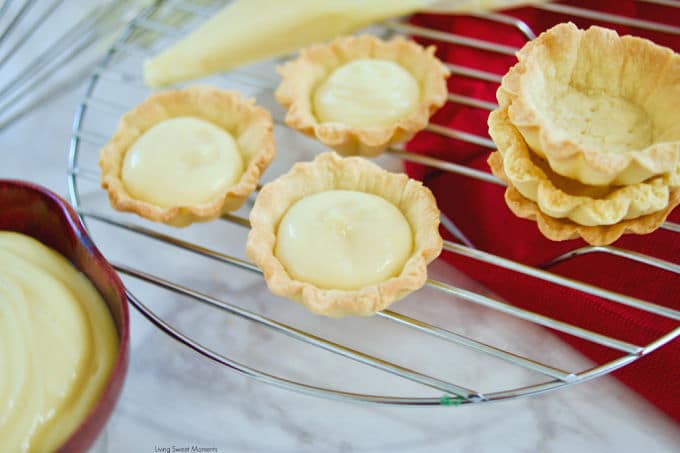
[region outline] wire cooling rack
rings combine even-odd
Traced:
[[[397,324],[396,328],[407,329],[467,348],[475,354],[485,354],[539,375],[538,381],[530,385],[512,386],[485,392],[432,376],[345,345],[343,341],[333,341],[237,304],[209,296],[196,289],[125,263],[112,263],[119,272],[157,291],[166,290],[249,321],[310,346],[334,353],[338,361],[351,360],[421,385],[436,396],[379,395],[313,384],[302,379],[284,377],[238,361],[203,344],[193,335],[180,331],[175,321],[153,309],[128,290],[129,301],[148,320],[172,338],[211,360],[258,380],[291,390],[328,398],[396,405],[455,405],[495,401],[540,393],[580,383],[611,372],[633,362],[672,341],[680,335],[680,326],[648,344],[634,344],[516,307],[493,297],[443,281],[428,279],[427,286],[454,298],[480,305],[489,309],[598,344],[620,352],[616,359],[580,370],[564,369],[498,346],[477,340],[467,335],[390,310],[379,312],[374,316]],[[116,118],[148,95],[141,74],[142,60],[184,35],[224,5],[222,1],[156,1],[132,21],[95,70],[83,100],[75,115],[68,164],[69,198],[89,228],[94,223],[107,225],[114,234],[130,233],[143,238],[146,245],[158,241],[210,261],[230,274],[236,268],[255,273],[261,272],[246,260],[180,237],[178,231],[109,210],[107,203],[100,201],[96,209],[86,208],[82,201],[85,184],[95,191],[100,176],[96,164],[98,151],[112,133]],[[445,241],[444,252],[460,255],[511,270],[520,278],[536,278],[678,321],[680,311],[557,275],[546,270],[553,264],[587,253],[606,253],[679,274],[680,265],[636,252],[615,247],[582,247],[556,258],[544,268],[531,267],[468,246],[451,219],[442,218],[443,224],[461,243]],[[385,35],[399,33],[452,43],[489,52],[511,55],[518,49],[511,47],[395,21],[391,21],[371,29]],[[550,3],[537,7],[568,16],[630,26],[638,30],[680,35],[680,27],[613,15],[558,3]],[[219,85],[238,86],[269,98],[277,82],[271,61],[268,66],[256,65],[217,76],[208,81]],[[491,184],[504,184],[492,175],[469,167],[409,153],[400,148],[389,149],[390,156],[478,179]],[[432,132],[493,150],[495,144],[486,137],[432,124],[427,129]],[[479,13],[476,17],[515,28],[529,41],[539,32],[516,18],[499,13]],[[449,64],[453,77],[465,77],[499,84],[501,76],[487,71]],[[451,92],[448,102],[489,111],[496,107],[493,103]],[[222,224],[248,228],[247,211],[223,216]],[[680,2],[665,0],[638,0],[639,4],[670,9],[680,8]],[[108,115],[112,118],[106,131],[96,130],[93,116]],[[286,128],[282,123],[282,111],[273,106],[277,133]],[[661,227],[676,233],[680,232],[680,225],[667,222]],[[279,142],[279,161],[284,153]]]

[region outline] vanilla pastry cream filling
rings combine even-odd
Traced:
[[[162,207],[170,207],[184,205],[193,205],[207,202],[223,193],[238,181],[244,171],[244,162],[237,145],[230,133],[205,120],[192,117],[177,117],[160,122],[147,131],[134,143],[125,156],[121,172],[121,178],[126,189],[132,197]]]
[[[381,197],[368,193],[343,190],[332,190],[308,196],[295,203],[284,216],[278,228],[275,254],[292,278],[309,283],[324,289],[354,290],[382,282],[400,274],[412,251],[413,244],[411,227],[400,210],[395,206]]]
[[[600,92],[586,92],[570,86],[565,90],[555,89],[551,91],[560,94],[554,98],[546,97],[535,100],[539,109],[543,111],[555,126],[554,131],[561,134],[556,138],[571,139],[588,150],[618,153],[643,149],[653,143],[653,124],[648,115],[642,108],[623,98]]]
[[[55,451],[77,428],[97,402],[109,378],[118,355],[118,339],[114,323],[106,304],[90,281],[73,267],[63,256],[32,238],[18,233],[0,231],[0,442],[2,451],[21,452],[40,452]]]
[[[313,101],[315,114],[319,122],[336,122],[355,127],[386,127],[394,124],[414,110],[419,102],[420,90],[417,80],[405,69],[395,62],[377,59],[358,59],[337,68],[329,76],[315,91]]]

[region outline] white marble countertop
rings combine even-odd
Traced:
[[[297,394],[255,381],[214,364],[165,336],[132,309],[131,364],[122,397],[92,452],[155,452],[195,446],[225,452],[436,452],[516,452],[668,452],[680,450],[680,430],[672,421],[610,376],[551,393],[499,403],[437,408],[385,407],[325,400]],[[454,345],[446,344],[377,319],[326,320],[315,317],[291,302],[271,297],[259,277],[234,270],[128,233],[91,223],[94,240],[109,259],[154,272],[246,308],[436,376],[449,376],[456,382],[485,391],[536,382],[536,375]],[[418,386],[298,343],[247,322],[127,278],[125,282],[146,303],[169,320],[219,352],[250,365],[291,378],[347,390],[407,396],[437,395]],[[59,95],[0,133],[0,178],[20,178],[41,184],[66,197],[66,161],[73,114],[84,93],[84,83]],[[590,363],[548,332],[533,325],[425,289],[394,306],[396,311],[410,314],[464,334],[570,369],[584,369]],[[171,233],[242,258],[245,230],[220,222]],[[293,157],[309,157],[319,149],[307,141],[295,142],[295,154],[285,146],[292,138],[277,132],[281,157],[268,174],[267,180],[283,171]],[[80,187],[84,206],[106,212],[106,197],[95,183]],[[483,291],[452,268],[440,263],[433,265],[434,277]],[[101,131],[111,133],[111,122],[101,122]],[[141,223],[130,215],[124,219]]]

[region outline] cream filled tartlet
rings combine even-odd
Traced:
[[[236,92],[218,90],[210,87],[195,87],[182,90],[161,92],[153,95],[121,118],[117,131],[101,151],[102,186],[108,190],[111,203],[115,209],[134,212],[146,218],[176,226],[184,226],[196,221],[211,220],[226,212],[238,209],[255,189],[262,174],[274,157],[273,124],[270,114]]]
[[[247,254],[263,272],[269,289],[274,293],[302,303],[315,313],[336,317],[348,315],[371,315],[425,285],[427,277],[427,264],[438,256],[442,247],[442,239],[438,233],[439,213],[434,197],[427,188],[403,174],[390,173],[359,157],[343,158],[330,152],[319,155],[313,162],[295,164],[290,172],[265,185],[260,192],[250,215],[251,229],[247,243]]]
[[[412,41],[400,37],[387,41],[366,35],[342,37],[328,44],[303,49],[298,58],[277,69],[283,79],[275,92],[278,101],[288,109],[285,121],[290,126],[313,137],[344,155],[376,156],[384,151],[388,146],[408,140],[417,132],[426,126],[431,115],[446,102],[448,69],[434,56],[434,47],[424,48]]]

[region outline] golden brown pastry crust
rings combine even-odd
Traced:
[[[535,220],[541,233],[549,239],[556,241],[568,240],[580,237],[593,246],[599,246],[611,244],[624,234],[648,234],[660,227],[674,208],[680,205],[680,188],[674,188],[670,192],[668,205],[663,210],[634,219],[624,220],[613,225],[599,226],[583,226],[566,219],[559,219],[548,216],[541,211],[536,203],[526,198],[515,188],[511,185],[508,178],[503,169],[503,159],[499,152],[492,152],[489,158],[488,162],[494,174],[508,184],[505,194],[506,204],[515,215],[521,218]]]
[[[302,50],[298,58],[276,69],[283,78],[275,93],[277,100],[288,109],[285,120],[286,124],[310,136],[314,137],[343,155],[377,156],[391,145],[409,140],[414,134],[426,126],[431,115],[446,102],[448,91],[445,83],[450,71],[434,56],[435,47],[431,46],[425,49],[414,42],[400,37],[385,42],[370,35],[341,37],[326,45],[313,46]],[[335,69],[349,62],[361,58],[374,58],[395,61],[410,72],[418,82],[421,91],[419,104],[413,112],[389,127],[356,128],[338,123],[319,123],[314,114],[312,97],[318,85]]]
[[[286,174],[267,184],[262,188],[250,213],[251,230],[248,236],[246,251],[249,258],[263,271],[266,282],[272,293],[283,296],[303,304],[315,313],[333,317],[349,315],[367,316],[379,311],[423,286],[427,278],[427,265],[438,256],[442,248],[442,239],[438,231],[439,213],[434,196],[420,182],[410,179],[406,175],[387,172],[376,165],[358,157],[342,158],[332,151],[320,155],[312,162],[298,163]],[[411,226],[414,240],[413,251],[400,274],[381,283],[356,290],[321,289],[312,284],[292,279],[275,255],[278,223],[292,205],[306,196],[329,190],[350,190],[366,192],[380,196],[398,207]]]
[[[238,209],[255,189],[261,175],[275,156],[272,117],[267,111],[254,105],[254,99],[244,99],[238,92],[219,90],[205,85],[178,90],[163,91],[151,95],[142,103],[121,117],[116,131],[111,139],[101,150],[99,162],[102,171],[101,184],[108,191],[111,204],[116,210],[134,212],[145,218],[175,226],[185,226],[193,222],[211,220],[226,212]],[[244,159],[245,169],[239,181],[224,192],[207,202],[195,205],[178,206],[165,208],[134,198],[126,191],[120,175],[125,154],[140,136],[156,124],[177,116],[191,116],[206,120],[228,131],[233,136]]]
[[[509,183],[526,198],[537,203],[540,210],[547,215],[554,218],[565,218],[584,226],[612,225],[624,220],[633,219],[665,209],[668,205],[670,189],[680,185],[680,166],[672,173],[656,177],[644,182],[620,187],[600,187],[586,186],[576,181],[570,180],[554,173],[540,158],[532,156],[522,136],[510,121],[506,107],[501,107],[489,115],[489,131],[502,157],[503,174]]]
[[[630,36],[619,37],[614,31],[594,26],[585,31],[578,29],[572,22],[555,26],[524,46],[517,54],[518,62],[504,77],[498,93],[499,103],[508,107],[511,121],[517,127],[534,152],[546,158],[554,172],[589,185],[628,185],[643,181],[653,176],[674,171],[680,160],[680,111],[676,105],[680,95],[680,55],[648,40]],[[622,152],[609,152],[601,147],[581,145],[572,137],[564,138],[547,117],[545,109],[566,108],[559,97],[543,106],[535,100],[570,85],[583,92],[602,93],[625,100],[641,108],[652,125],[651,143],[647,146]],[[573,120],[580,121],[577,114]]]

